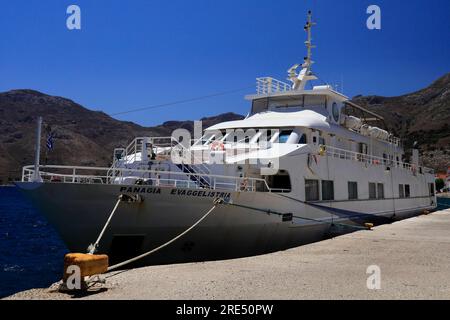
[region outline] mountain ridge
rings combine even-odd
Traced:
[[[447,73],[425,88],[401,96],[385,97],[375,95],[365,96],[357,96],[352,99],[354,102],[366,108],[379,114],[385,118],[388,129],[403,140],[405,149],[411,148],[417,140],[423,159],[423,164],[439,171],[445,171],[450,164],[450,73]]]
[[[53,96],[31,89],[17,89],[0,93],[0,184],[20,178],[22,166],[33,163],[35,127],[37,116],[43,116],[46,124],[51,124],[51,130],[56,131],[54,152],[46,152],[43,147],[42,163],[59,164],[107,166],[111,162],[113,148],[126,145],[134,136],[169,136],[174,129],[183,128],[193,131],[193,121],[166,121],[159,125],[151,127],[145,127],[132,122],[117,120],[103,112],[90,110],[72,100],[63,97]],[[389,130],[404,140],[405,148],[411,147],[415,140],[419,143],[424,164],[438,170],[445,170],[450,164],[450,72],[435,81],[429,86],[411,93],[392,97],[384,97],[375,95],[365,96],[355,96],[352,101],[383,116]],[[242,119],[242,115],[229,112],[215,116],[202,118],[204,128],[220,122]]]

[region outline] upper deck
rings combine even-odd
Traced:
[[[329,84],[312,86],[312,89],[306,89],[306,85],[310,81],[318,79],[312,71],[312,48],[316,47],[312,44],[311,29],[316,23],[312,21],[312,15],[309,11],[304,29],[307,33],[305,44],[307,48],[307,54],[302,64],[295,64],[288,71],[288,79],[291,83],[278,80],[272,77],[260,77],[256,79],[256,93],[244,97],[252,102],[251,111],[245,120],[226,122],[215,125],[206,129],[207,131],[252,128],[256,130],[261,129],[293,129],[301,127],[321,131],[329,135],[337,135],[343,138],[368,144],[377,141],[388,148],[401,149],[400,139],[387,131],[383,117],[352,102],[347,96],[335,90]]]
[[[293,98],[304,95],[324,95],[342,102],[349,99],[343,94],[336,91],[329,85],[314,86],[312,90],[308,90],[302,89],[303,90],[294,89],[291,84],[286,83],[276,79],[272,77],[260,77],[256,79],[256,94],[251,94],[246,96],[245,99],[249,100],[253,100],[270,97],[291,97]]]
[[[280,130],[300,127],[320,131],[326,134],[336,135],[345,139],[369,144],[373,139],[385,144],[400,148],[400,139],[391,134],[386,130],[379,127],[385,126],[383,117],[352,102],[344,95],[334,90],[329,86],[314,86],[311,90],[301,89],[295,89],[287,84],[273,78],[257,78],[257,90],[256,94],[246,96],[246,100],[252,100],[251,111],[245,119],[220,123],[205,129],[209,131],[220,130],[253,129],[258,130],[263,128]]]

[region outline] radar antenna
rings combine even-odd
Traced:
[[[307,32],[307,39],[305,42],[307,49],[307,54],[302,65],[302,69],[298,75],[297,75],[295,71],[301,65],[296,64],[288,70],[288,79],[293,83],[292,88],[295,90],[304,90],[307,81],[318,79],[312,74],[311,67],[314,62],[311,58],[312,56],[312,49],[316,47],[312,44],[311,27],[317,24],[312,21],[312,12],[308,10],[307,21],[303,29]]]

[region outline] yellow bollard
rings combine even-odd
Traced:
[[[64,260],[64,272],[63,279],[65,283],[70,274],[67,273],[67,268],[72,265],[77,265],[80,269],[80,275],[82,279],[87,276],[91,276],[101,274],[106,272],[108,268],[108,256],[103,254],[101,255],[86,254],[80,253],[70,253],[65,255]]]
[[[364,226],[369,230],[371,230],[374,226],[374,224],[372,223],[365,223]]]

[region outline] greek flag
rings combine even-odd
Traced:
[[[48,135],[46,143],[46,145],[48,149],[48,150],[52,150],[53,148],[53,139],[54,135],[53,132],[50,132]]]

